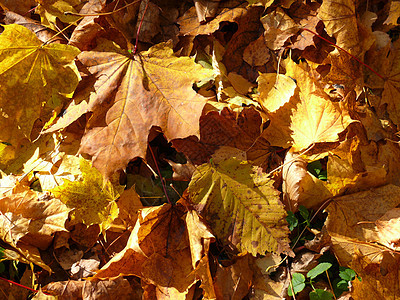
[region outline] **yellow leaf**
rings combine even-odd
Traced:
[[[36,8],[35,12],[41,16],[41,20],[42,24],[50,27],[55,30],[59,30],[60,29],[56,26],[57,18],[61,21],[65,23],[73,23],[77,21],[80,17],[69,14],[65,14],[65,12],[69,12],[76,13],[75,7],[79,5],[81,2],[80,0],[35,0],[40,4]]]
[[[344,131],[349,124],[353,122],[347,112],[342,108],[340,104],[333,102],[326,98],[324,94],[313,93],[308,95],[308,97],[304,96],[302,102],[298,104],[291,118],[292,122],[290,128],[292,130],[293,150],[299,152],[316,143],[326,143],[339,141],[339,137],[338,134]]]
[[[232,244],[242,252],[247,251],[254,255],[263,254],[267,251],[281,253],[290,251],[288,243],[288,227],[285,219],[286,213],[279,199],[279,192],[273,188],[273,181],[267,178],[266,174],[253,172],[251,164],[231,158],[215,166],[211,163],[201,165],[193,175],[189,188],[192,201],[203,214],[216,236],[226,244]]]
[[[115,187],[109,182],[105,182],[103,177],[97,169],[92,167],[91,168],[91,163],[81,157],[80,167],[82,174],[82,181],[69,181],[68,179],[64,179],[64,184],[51,190],[53,194],[69,207],[74,209],[72,218],[76,223],[81,221],[87,225],[95,224],[99,224],[102,230],[106,230],[118,215],[118,208],[115,201],[119,196],[123,189],[123,186]]]
[[[23,134],[29,138],[33,124],[40,115],[43,104],[50,100],[52,95],[61,94],[71,94],[77,85],[78,79],[76,67],[73,63],[74,58],[80,51],[76,48],[71,46],[59,44],[44,44],[28,29],[20,25],[4,25],[5,30],[0,36],[0,105],[2,109],[3,117],[8,118],[12,117],[14,122],[21,128]]]
[[[259,86],[259,90],[260,94],[258,101],[263,108],[267,112],[275,112],[281,107],[285,104],[289,102],[290,98],[294,95],[294,92],[297,86],[294,80],[286,75],[280,74],[270,73],[266,73],[260,75],[257,80]]]
[[[323,21],[328,34],[336,38],[336,44],[345,49],[354,55],[358,55],[360,50],[359,33],[357,24],[355,2],[351,0],[329,0],[323,2],[318,13],[318,17]]]

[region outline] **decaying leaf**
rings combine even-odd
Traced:
[[[142,209],[139,214],[138,220],[132,232],[125,249],[112,258],[94,277],[103,279],[117,277],[123,275],[135,275],[140,277],[148,283],[155,286],[157,291],[168,293],[186,294],[188,290],[197,280],[194,273],[195,268],[208,268],[208,265],[198,264],[202,258],[207,255],[209,243],[213,240],[213,236],[200,221],[194,211],[186,216],[187,225],[184,220],[184,213],[182,205],[175,207],[166,204],[162,206]],[[204,280],[203,271],[196,270],[200,278]],[[194,232],[200,228],[202,230]]]
[[[278,196],[279,192],[273,188],[273,182],[264,174],[253,171],[251,165],[233,158],[220,162],[217,166],[212,162],[200,166],[195,173],[189,186],[189,191],[193,202],[209,224],[216,236],[226,244],[235,246],[240,252],[247,251],[254,255],[263,254],[267,251],[280,253],[289,251],[287,235],[288,231],[285,218],[285,212]]]
[[[377,231],[376,224],[382,229],[382,221],[387,217],[386,213],[393,210],[400,203],[399,192],[399,187],[392,185],[387,185],[370,190],[340,197],[336,199],[327,207],[328,214],[327,229],[332,239],[333,248],[341,264],[349,267],[355,270],[357,274],[367,281],[367,289],[370,294],[380,295],[380,298],[391,297],[399,293],[399,285],[393,284],[393,280],[397,280],[399,269],[391,267],[398,264],[399,255],[384,244],[393,247],[394,240],[389,237],[381,231]],[[365,294],[360,289],[355,294]],[[371,285],[372,281],[376,282]]]
[[[96,92],[89,95],[89,110],[93,111],[93,115],[83,139],[80,151],[92,155],[93,159],[93,165],[97,168],[107,177],[111,176],[114,172],[125,167],[130,160],[136,157],[145,157],[147,146],[147,136],[143,132],[149,132],[152,126],[159,126],[164,132],[168,139],[181,138],[190,135],[198,135],[198,119],[205,104],[205,98],[196,93],[192,87],[192,83],[203,78],[212,76],[211,71],[194,63],[192,59],[183,57],[179,58],[173,55],[172,50],[167,44],[160,44],[134,57],[127,53],[121,54],[122,50],[110,43],[106,43],[96,51],[90,51],[82,54],[79,59],[97,79],[94,88]],[[105,116],[106,124],[102,120]]]
[[[294,153],[288,150],[284,162],[284,166],[282,170],[283,185],[282,188],[284,195],[284,201],[290,210],[297,211],[298,206],[302,205],[309,208],[312,207],[317,207],[332,196],[332,194],[325,183],[308,172],[307,168],[308,162],[304,159],[303,159],[299,153]]]
[[[65,178],[63,185],[62,185],[51,190],[53,194],[70,208],[74,210],[72,216],[73,220],[77,223],[81,221],[88,225],[95,224],[99,224],[103,230],[109,228],[110,224],[118,215],[118,207],[115,201],[121,192],[122,192],[121,187],[114,187],[110,182],[106,182],[97,169],[93,168],[87,160],[81,158],[80,167],[82,174],[82,181],[70,181]]]
[[[119,299],[141,299],[138,294],[133,291],[128,281],[122,278],[120,278],[113,280],[87,281],[77,281],[55,282],[49,284],[44,287],[43,290],[51,295],[58,296],[59,298],[90,299],[99,299],[109,297],[111,295]]]
[[[47,249],[50,245],[56,232],[62,231],[66,231],[65,225],[70,209],[68,208],[57,199],[52,198],[47,192],[42,194],[32,191],[28,187],[18,183],[12,190],[11,194],[2,196],[0,207],[1,214],[0,218],[1,228],[1,238],[17,250],[18,259],[22,261],[34,263],[50,271],[50,268],[41,259],[38,249]]]
[[[80,51],[74,47],[68,45],[56,44],[44,44],[28,29],[20,25],[10,24],[12,25],[5,25],[5,30],[0,36],[0,79],[2,83],[0,87],[0,104],[2,108],[2,116],[5,118],[13,118],[18,124],[25,136],[29,138],[32,130],[33,124],[40,115],[42,105],[59,93],[66,95],[73,93],[77,85],[78,81],[77,71],[73,62],[74,58]],[[7,130],[4,125],[0,125],[3,130]]]

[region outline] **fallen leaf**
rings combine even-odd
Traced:
[[[389,14],[387,18],[384,22],[383,24],[388,25],[399,25],[398,20],[398,19],[400,16],[400,3],[396,1],[392,1],[391,3],[390,1],[390,9]]]
[[[227,245],[233,245],[241,252],[247,251],[252,254],[265,254],[266,251],[280,253],[290,251],[287,242],[288,229],[286,223],[283,207],[279,200],[279,192],[274,189],[272,180],[267,178],[266,174],[256,174],[250,165],[233,158],[216,164],[210,163],[201,165],[193,175],[189,188],[192,202],[196,205],[196,209],[203,215],[217,237]]]
[[[382,245],[387,244],[386,236],[382,236],[375,228],[375,222],[379,223],[387,212],[398,206],[400,202],[399,193],[399,187],[392,185],[385,186],[337,198],[327,207],[328,215],[326,226],[329,233],[332,239],[333,249],[341,265],[345,265],[355,270],[362,280],[366,280],[366,284],[364,288],[372,295],[379,295],[380,298],[391,297],[399,293],[399,287],[392,283],[398,279],[398,268],[393,266],[398,265],[399,257],[397,253]],[[356,294],[365,294],[358,287]]]
[[[65,23],[75,23],[80,17],[72,14],[66,14],[66,12],[77,13],[76,9],[74,8],[81,4],[81,0],[34,0],[39,4],[34,11],[41,16],[41,22],[45,25],[57,31],[57,17],[61,21]]]
[[[262,25],[259,19],[263,11],[262,7],[249,7],[237,20],[238,28],[229,41],[225,46],[226,50],[223,56],[222,62],[225,66],[228,72],[234,72],[242,76],[251,82],[254,82],[258,76],[258,72],[257,68],[253,68],[243,61],[243,54],[247,46],[252,42],[258,39],[260,30],[262,29]]]
[[[318,16],[323,22],[328,34],[336,38],[336,44],[356,56],[360,53],[357,22],[356,15],[356,10],[355,3],[350,0],[345,0],[333,1],[329,0],[323,2],[319,10]]]
[[[75,281],[77,280],[53,282],[43,287],[43,291],[59,298],[86,299],[99,299],[109,297],[112,295],[118,299],[142,299],[132,289],[127,279],[120,278],[113,280],[82,281]]]
[[[31,190],[27,187],[19,184],[14,188],[12,195],[3,197],[0,205],[0,209],[3,214],[1,217],[3,225],[3,237],[7,242],[15,245],[19,242],[42,249],[46,249],[50,244],[53,239],[54,233],[58,231],[66,231],[64,224],[68,217],[70,210],[57,199],[52,198],[48,193],[38,193]]]
[[[303,98],[302,102],[298,104],[292,116],[292,122],[290,128],[293,132],[292,134],[293,144],[293,150],[299,152],[317,143],[330,143],[339,141],[339,137],[338,134],[344,131],[350,123],[354,122],[347,113],[345,109],[339,104],[330,101],[324,94],[313,93],[307,98]]]
[[[393,208],[387,212],[375,222],[380,240],[382,242],[384,242],[384,245],[393,250],[399,250],[400,228],[399,224],[400,220],[400,208]]]
[[[20,25],[13,25],[4,25],[5,29],[0,36],[0,41],[1,45],[0,50],[0,79],[2,82],[0,89],[0,104],[2,108],[3,115],[7,118],[14,116],[24,135],[29,138],[34,122],[40,115],[42,103],[47,101],[55,94],[71,94],[77,85],[78,79],[76,68],[73,62],[74,57],[79,53],[79,50],[71,46],[59,44],[53,44],[43,45],[31,31]],[[15,102],[21,103],[18,106],[14,105]],[[9,99],[14,99],[14,101],[9,101]]]
[[[74,30],[68,43],[82,50],[89,50],[92,43],[95,38],[104,28],[99,24],[100,15],[93,15],[92,17],[90,14],[94,14],[99,13],[105,8],[106,0],[97,1],[99,0],[90,0],[84,4],[79,13],[82,14],[86,14],[90,16],[86,16],[82,19]]]
[[[62,36],[57,35],[56,36],[57,32],[43,25],[38,22],[23,15],[20,15],[12,11],[6,10],[4,13],[3,22],[7,25],[12,24],[16,24],[21,25],[27,28],[35,34],[39,40],[45,43],[49,42],[50,40],[54,43],[60,43],[65,44],[66,40],[61,37]],[[28,8],[24,13],[29,10]]]
[[[188,58],[174,56],[170,47],[166,44],[161,44],[153,47],[146,52],[140,53],[134,58],[127,54],[120,54],[121,50],[114,45],[104,44],[111,49],[105,52],[97,51],[90,51],[80,55],[79,59],[98,80],[95,84],[96,94],[90,94],[89,109],[93,114],[83,138],[80,151],[92,155],[93,164],[108,178],[117,170],[124,169],[129,161],[136,157],[145,157],[147,146],[147,135],[143,132],[149,132],[152,126],[159,126],[168,139],[180,138],[198,134],[198,119],[205,104],[205,98],[197,94],[192,88],[192,83],[205,77],[211,76],[211,71],[203,68]],[[102,121],[98,123],[105,115],[107,124]],[[173,88],[167,78],[173,79]],[[114,58],[110,63],[110,56]]]
[[[215,287],[217,299],[242,299],[249,293],[249,288],[252,284],[253,275],[253,271],[250,266],[253,259],[250,255],[245,255],[238,258],[236,262],[232,265],[228,267],[222,267],[220,264],[217,269],[215,283]]]
[[[294,80],[288,76],[280,74],[270,73],[266,73],[259,76],[257,80],[258,84],[258,88],[260,93],[258,101],[264,110],[268,113],[274,113],[281,107],[290,101],[290,98],[295,94],[295,90],[297,86]]]
[[[273,50],[277,50],[282,47],[285,43],[287,39],[296,34],[300,27],[279,7],[277,9],[266,15],[261,18],[261,21],[265,30],[264,36],[267,47]]]
[[[113,257],[93,278],[106,278],[117,277],[123,275],[135,275],[140,277],[147,282],[155,285],[157,289],[171,293],[176,290],[180,293],[185,294],[192,285],[197,281],[194,274],[190,248],[185,223],[182,218],[184,214],[182,206],[172,207],[168,203],[162,206],[147,208],[141,210],[136,225],[132,232],[125,249]]]
[[[282,190],[284,194],[284,202],[292,212],[296,212],[299,206],[302,205],[308,208],[318,207],[333,195],[332,194],[327,187],[325,183],[314,176],[307,171],[308,162],[297,153],[293,153],[290,149],[286,154],[282,171],[282,175],[283,181]]]
[[[234,113],[225,107],[220,113],[211,112],[200,118],[200,141],[195,137],[191,137],[184,139],[176,139],[172,141],[175,148],[179,151],[184,153],[193,163],[197,165],[208,162],[214,152],[219,148],[223,146],[227,146],[239,149],[246,152],[247,158],[252,161],[257,165],[270,169],[276,167],[279,159],[275,153],[268,151],[270,148],[268,143],[264,138],[260,137],[261,117],[259,113],[253,108],[244,108],[237,118]]]
[[[200,23],[203,23],[210,19],[214,17],[218,8],[220,0],[213,1],[211,0],[196,0],[194,1],[199,24]]]
[[[65,178],[63,185],[62,185],[51,190],[54,195],[73,210],[72,219],[76,223],[82,222],[88,225],[95,224],[99,224],[102,231],[108,229],[113,220],[118,216],[118,207],[115,201],[122,192],[123,187],[115,187],[109,182],[105,182],[104,179],[97,169],[93,168],[87,160],[80,158],[80,167],[82,174],[82,181],[70,181]]]
[[[212,33],[219,29],[219,24],[224,21],[228,21],[232,22],[241,17],[247,10],[244,5],[240,5],[240,1],[233,1],[230,6],[226,7],[220,6],[219,10],[216,14],[215,18],[208,22],[203,24],[199,23],[197,10],[194,6],[190,9],[181,17],[177,21],[180,26],[180,35],[191,35],[196,36],[202,34],[204,35]]]
[[[264,37],[261,36],[256,40],[250,43],[246,48],[243,53],[243,60],[252,66],[262,66],[268,62],[271,56],[268,49],[267,48]]]

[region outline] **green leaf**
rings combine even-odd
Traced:
[[[309,219],[310,214],[306,207],[302,205],[299,206],[299,211],[301,215],[304,219],[304,220],[308,221]]]
[[[324,170],[322,165],[320,161],[319,160],[311,162],[307,165],[307,169],[312,175],[321,180],[327,181],[327,171],[326,169]]]
[[[355,271],[349,268],[343,267],[339,267],[339,275],[343,280],[350,281],[354,280],[354,279],[357,275]]]
[[[294,228],[298,226],[298,220],[295,215],[292,211],[288,211],[288,217],[287,215],[286,219],[289,225],[289,230],[292,231],[293,231]]]
[[[203,213],[208,223],[217,237],[226,244],[235,245],[240,252],[247,251],[255,256],[267,252],[276,252],[291,251],[289,245],[289,232],[286,220],[286,212],[279,198],[279,193],[273,186],[273,181],[268,178],[266,174],[255,170],[252,165],[235,158],[231,158],[218,163],[201,165],[195,172],[189,185],[189,190],[193,203],[197,205],[197,209]]]
[[[305,287],[305,278],[303,274],[299,273],[294,273],[292,276],[292,285],[294,293],[296,294],[302,291]],[[288,290],[288,294],[289,296],[293,296],[291,287],[289,286]]]
[[[329,300],[333,299],[333,295],[331,293],[324,290],[318,289],[315,290],[311,292],[310,291],[309,297],[310,295],[310,300]]]
[[[344,291],[348,290],[348,281],[344,280],[341,280],[336,283],[336,288],[342,291]]]
[[[324,272],[329,269],[332,265],[331,263],[324,262],[319,264],[314,268],[307,273],[307,278],[313,279]]]

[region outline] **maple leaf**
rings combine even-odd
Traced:
[[[387,76],[387,80],[385,80],[384,86],[384,90],[382,96],[383,101],[388,104],[388,112],[391,118],[396,124],[400,124],[400,108],[398,103],[396,100],[400,95],[400,62],[399,64],[400,56],[400,42],[398,39],[394,45],[389,54],[391,59],[394,63],[389,63],[388,68],[384,74]]]
[[[246,151],[247,158],[260,166],[265,167],[270,164],[273,166],[274,162],[279,160],[273,153],[268,151],[270,147],[267,141],[260,137],[261,116],[254,108],[244,108],[236,118],[235,113],[225,107],[220,113],[214,112],[210,112],[200,118],[200,140],[196,137],[190,137],[183,139],[176,139],[172,141],[175,148],[179,151],[184,153],[193,163],[198,164],[206,163],[217,149],[223,146],[227,146],[232,147]]]
[[[93,51],[83,52],[78,58],[97,79],[94,88],[96,92],[91,94],[89,100],[90,111],[94,111],[83,139],[80,151],[92,155],[93,165],[97,168],[107,177],[111,176],[116,170],[124,168],[130,160],[136,157],[145,157],[147,146],[147,134],[153,126],[159,126],[168,139],[181,138],[190,135],[198,135],[198,120],[206,102],[204,97],[196,93],[192,88],[193,83],[205,77],[211,77],[212,71],[201,67],[190,58],[174,56],[169,44],[162,43],[134,57],[127,53],[121,55],[122,50],[114,45],[106,44],[102,47],[109,47],[108,51]],[[109,108],[106,112],[104,106],[107,102]],[[100,119],[105,116],[106,124]]]
[[[399,25],[398,20],[398,19],[400,16],[400,3],[395,1],[391,1],[393,2],[390,2],[390,10],[387,18],[384,22],[383,24],[388,25]]]
[[[329,0],[323,2],[319,11],[318,16],[323,22],[328,34],[335,37],[337,45],[345,49],[354,55],[358,55],[360,51],[356,12],[355,2],[348,0],[343,0],[335,1]]]
[[[288,38],[296,34],[300,27],[279,7],[277,9],[261,18],[260,20],[263,24],[265,31],[265,40],[267,47],[273,50],[276,50],[282,47]]]
[[[82,174],[82,181],[69,181],[68,179],[64,179],[64,184],[51,190],[54,195],[69,207],[74,209],[72,216],[72,218],[77,224],[81,221],[87,225],[98,224],[104,230],[108,228],[113,220],[118,216],[118,208],[115,202],[121,192],[122,194],[123,187],[114,187],[109,181],[105,182],[104,179],[97,169],[93,168],[87,160],[81,158],[80,167]]]
[[[100,15],[95,14],[103,10],[106,4],[106,1],[94,1],[92,0],[85,3],[79,13],[82,14],[87,14],[88,16],[83,17],[83,18],[73,32],[69,41],[69,44],[74,46],[82,50],[89,50],[93,40],[99,34],[103,28],[99,23]]]
[[[370,294],[381,295],[377,298],[391,297],[399,293],[399,287],[392,282],[394,278],[396,282],[398,278],[398,268],[392,268],[391,266],[397,265],[400,257],[397,253],[382,245],[388,244],[387,237],[376,229],[376,225],[380,226],[381,222],[385,218],[385,214],[398,206],[400,202],[400,188],[393,185],[388,185],[362,192],[343,196],[336,199],[325,209],[328,211],[328,218],[326,223],[326,227],[332,240],[333,248],[341,265],[347,265],[356,271],[358,275],[367,281],[367,287]]]
[[[43,24],[50,27],[55,30],[58,30],[57,25],[57,18],[65,23],[73,23],[77,21],[80,17],[70,14],[65,14],[66,12],[77,13],[75,9],[81,2],[80,0],[37,0],[35,1],[40,4],[36,8],[35,12],[41,16],[42,25]]]
[[[52,282],[43,287],[43,291],[51,295],[67,298],[76,299],[96,299],[108,297],[111,295],[117,299],[134,299],[135,294],[127,279],[121,278],[110,280],[92,281],[83,281],[73,280]]]
[[[290,99],[294,94],[297,86],[295,81],[291,77],[280,74],[270,73],[262,74],[257,78],[260,93],[259,98],[259,102],[263,109],[267,112],[271,113],[276,112],[279,108],[288,103]]]
[[[261,95],[257,101],[267,109],[275,109],[274,113],[268,113],[272,123],[263,135],[267,140],[271,141],[272,145],[287,146],[292,143],[293,152],[298,152],[318,143],[327,143],[338,142],[339,138],[338,134],[344,131],[350,123],[356,120],[352,120],[343,104],[333,102],[320,86],[320,83],[312,77],[312,71],[307,64],[301,64],[297,65],[290,59],[286,65],[287,70],[285,80],[280,80],[274,81],[270,79],[261,78],[259,82]],[[275,89],[275,85],[278,90],[285,88],[290,91],[285,91],[283,99],[276,96]],[[288,77],[295,79],[300,92],[298,95],[293,84],[290,82]],[[284,86],[287,81],[287,87]]]
[[[44,44],[28,29],[20,25],[5,25],[5,30],[0,36],[0,79],[2,83],[0,87],[0,104],[3,114],[7,118],[14,116],[25,137],[30,137],[33,124],[40,115],[42,104],[50,100],[53,95],[62,94],[71,94],[77,85],[78,81],[77,71],[73,62],[74,58],[80,51],[74,47],[60,44]]]
[[[309,172],[307,170],[308,162],[297,153],[293,153],[290,149],[286,154],[282,172],[283,183],[282,188],[284,195],[285,204],[287,204],[291,211],[296,212],[300,204],[308,208],[313,207],[317,207],[333,195],[330,192],[324,182],[318,179]]]
[[[52,270],[42,261],[38,248],[43,250],[49,247],[52,241],[55,232],[66,231],[64,225],[68,217],[70,210],[57,199],[51,198],[50,195],[38,193],[31,190],[26,186],[19,183],[13,189],[11,194],[3,195],[0,204],[1,217],[0,215],[1,230],[0,234],[3,241],[4,241],[16,249],[18,254],[18,259],[25,262],[32,262],[50,271]]]
[[[338,134],[345,130],[348,125],[353,122],[353,121],[343,108],[339,105],[331,101],[323,94],[313,93],[307,98],[303,98],[304,100],[298,104],[292,116],[292,122],[290,128],[293,132],[291,136],[293,140],[293,151],[299,151],[303,150],[314,144],[324,142],[322,143],[336,142],[340,140]]]
[[[273,188],[273,181],[267,178],[266,174],[258,174],[252,171],[252,166],[247,163],[232,158],[215,165],[211,163],[201,165],[194,174],[189,185],[189,191],[192,201],[210,225],[216,236],[226,244],[233,244],[240,252],[247,251],[254,255],[263,254],[267,251],[280,253],[290,251],[287,242],[288,230],[285,219],[286,213],[279,199],[279,192]]]
[[[243,299],[249,292],[249,288],[253,280],[253,268],[251,267],[251,263],[253,259],[252,255],[246,254],[246,255],[238,257],[237,261],[233,265],[226,267],[219,265],[216,272],[216,278],[215,287],[217,299],[221,299],[225,298],[230,299]]]
[[[241,17],[248,9],[244,5],[240,5],[240,1],[232,1],[231,3],[227,2],[228,7],[224,7],[220,6],[219,10],[215,18],[208,22],[200,24],[198,21],[199,17],[196,7],[193,7],[186,12],[183,16],[178,19],[178,23],[180,26],[180,34],[183,35],[193,35],[193,36],[210,34],[218,30],[220,23],[224,21],[228,21],[232,22]]]
[[[196,241],[193,245],[195,251],[200,251],[200,253],[194,255],[191,253],[192,245],[190,244],[184,219],[184,207],[180,204],[174,207],[168,204],[165,204],[161,206],[142,209],[139,214],[138,220],[125,248],[111,259],[92,279],[116,277],[123,275],[135,275],[140,277],[145,281],[155,286],[160,292],[184,294],[196,281],[192,266],[198,262],[192,262],[192,257],[203,257],[201,253],[203,249],[197,248],[202,238],[211,239],[212,235],[206,231],[204,225],[199,226],[204,233],[196,237],[193,233],[193,228],[190,229],[190,233],[192,242]],[[187,218],[194,220],[189,215]],[[192,227],[194,224],[187,226]]]

